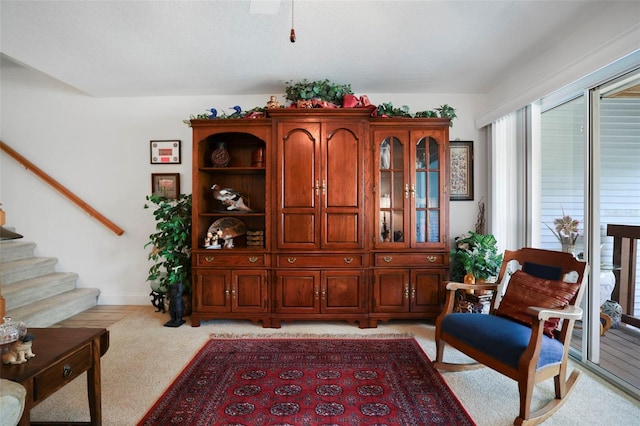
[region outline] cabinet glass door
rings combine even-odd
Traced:
[[[408,193],[408,186],[405,182],[405,163],[404,146],[398,138],[392,136],[383,139],[379,145],[379,166],[380,188],[378,196],[379,216],[380,220],[378,238],[378,242],[403,242],[405,233],[404,225],[405,203],[405,198]]]
[[[441,217],[439,189],[441,168],[440,153],[440,147],[437,141],[431,137],[423,137],[418,140],[415,149],[415,170],[410,189],[415,217],[413,223],[415,228],[413,238],[414,243],[436,243],[440,241],[440,225]]]

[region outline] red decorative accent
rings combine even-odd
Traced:
[[[274,339],[210,340],[145,416],[138,425],[179,424],[280,424],[303,425],[336,424],[411,424],[474,425],[473,421],[414,339]]]
[[[346,94],[343,99],[343,108],[368,108],[372,110],[371,117],[377,117],[377,107],[371,103],[367,95],[363,95],[359,98],[352,94]]]
[[[252,111],[244,116],[243,118],[248,119],[263,118],[265,117],[265,113],[264,112],[256,111]]]

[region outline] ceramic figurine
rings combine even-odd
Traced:
[[[217,249],[221,248],[220,239],[222,238],[223,232],[222,230],[218,229],[215,233],[213,232],[208,232],[206,237],[204,246],[208,249]]]
[[[229,118],[233,118],[240,117],[244,114],[242,114],[242,109],[240,106],[236,105],[236,106],[229,108],[235,111],[229,116]]]
[[[280,105],[278,101],[277,100],[276,96],[272,96],[274,95],[270,96],[270,99],[267,103],[267,108],[271,109],[274,108],[280,108]]]
[[[383,217],[382,230],[381,235],[383,243],[384,242],[388,242],[390,241],[389,234],[390,236],[390,231],[388,228],[386,220],[386,212]]]
[[[2,356],[2,360],[4,364],[21,364],[27,362],[28,359],[35,357],[35,355],[32,350],[33,335],[28,334],[21,339],[13,343],[12,347],[7,353]]]
[[[251,212],[253,211],[245,204],[243,196],[241,194],[230,188],[220,188],[218,184],[214,184],[211,188],[213,192],[213,197],[221,202],[229,211],[236,210],[246,212]]]
[[[228,248],[229,249],[234,248],[234,244],[233,237],[229,236],[226,236],[224,240],[224,248]]]
[[[383,169],[389,169],[390,167],[390,148],[389,144],[386,140],[384,141],[383,141],[380,147],[380,168]]]

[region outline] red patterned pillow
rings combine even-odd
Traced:
[[[579,289],[579,284],[569,283],[562,281],[538,278],[521,271],[516,271],[510,278],[506,292],[496,312],[497,315],[507,317],[528,325],[532,326],[532,319],[524,313],[527,307],[533,306],[545,308],[560,309],[568,305]],[[559,324],[559,318],[552,318],[544,323],[544,333],[553,338],[553,332]]]

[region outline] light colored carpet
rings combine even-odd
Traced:
[[[435,359],[434,327],[429,324],[399,321],[380,323],[377,329],[359,329],[356,325],[343,322],[303,322],[283,323],[282,329],[267,329],[247,321],[217,321],[203,322],[199,328],[191,327],[188,317],[186,324],[178,328],[163,327],[169,315],[154,312],[154,307],[143,307],[110,327],[111,346],[102,359],[102,392],[103,424],[107,426],[135,425],[210,337],[237,335],[273,337],[331,335],[350,337],[401,334],[410,334],[414,336],[430,359]],[[620,392],[586,370],[568,401],[545,425],[599,425],[604,424],[635,425],[640,417],[640,402]],[[478,426],[492,426],[511,425],[518,411],[518,395],[516,383],[488,369],[482,369],[469,372],[443,374],[446,381]],[[89,421],[86,393],[86,375],[82,375],[32,410],[32,421]],[[535,401],[554,396],[552,379],[536,387]],[[453,360],[463,356],[449,349],[447,360]],[[570,369],[577,368],[572,362]]]

